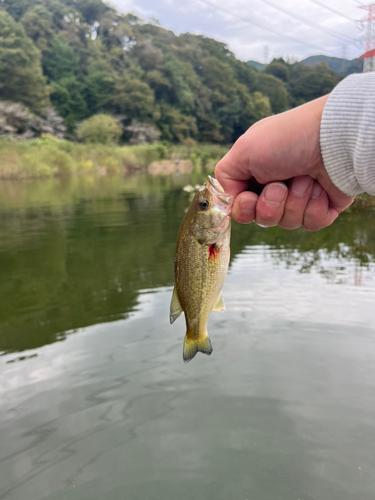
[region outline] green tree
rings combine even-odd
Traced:
[[[60,79],[58,82],[52,82],[51,85],[53,89],[51,96],[51,100],[53,104],[64,119],[66,127],[70,133],[74,131],[75,124],[88,116],[88,111],[86,103],[82,93],[82,86],[74,76]]]
[[[175,56],[168,55],[165,60],[163,68],[164,73],[171,84],[171,89],[168,95],[170,104],[171,104],[181,109],[185,112],[191,112],[195,106],[195,99],[194,94],[187,80],[187,67],[182,64]]]
[[[154,108],[154,94],[150,87],[145,83],[131,74],[124,72],[123,74],[117,76],[114,86],[113,103],[118,114],[125,114],[127,118],[135,119],[142,121],[153,116]]]
[[[248,128],[256,122],[266,117],[271,115],[271,107],[269,99],[260,93],[256,92],[252,94],[248,94],[243,88],[239,88],[239,90],[237,98],[229,104],[223,107],[218,114],[221,119],[221,133],[226,142],[233,142],[239,138]]]
[[[165,76],[158,70],[151,70],[146,75],[146,80],[150,87],[154,90],[155,96],[158,100],[162,99],[167,101],[169,97],[169,93],[172,88],[172,84],[169,79]]]
[[[16,21],[19,21],[29,9],[37,5],[39,0],[1,0],[1,7],[5,9]]]
[[[180,110],[164,103],[161,108],[160,118],[158,122],[158,126],[162,132],[162,139],[172,141],[181,142],[188,138],[195,137],[198,132],[196,121],[196,119],[192,116],[183,115]]]
[[[254,92],[257,87],[257,80],[258,70],[253,66],[248,65],[248,64],[238,60],[234,60],[231,65],[234,69],[235,75],[236,80],[247,88],[250,92]]]
[[[132,53],[133,57],[137,59],[139,65],[143,70],[147,71],[151,71],[157,69],[161,67],[163,62],[163,52],[159,48],[155,47],[150,38],[136,44]]]
[[[50,103],[49,98],[49,90],[42,72],[41,61],[41,54],[30,38],[28,38],[21,24],[14,21],[9,14],[0,10],[0,96],[1,100],[19,101],[30,107],[35,112],[40,111]]]
[[[244,115],[247,121],[246,126],[249,127],[258,121],[266,117],[271,115],[271,105],[268,97],[264,96],[259,92],[254,92],[250,97],[245,110]]]
[[[318,98],[331,92],[340,79],[336,73],[329,68],[326,62],[322,62],[311,67],[302,65],[300,64],[296,66],[290,81],[291,92],[292,96],[295,101],[295,104],[299,104]]]
[[[43,52],[48,49],[48,45],[54,34],[52,14],[42,5],[38,5],[28,10],[21,19],[21,23],[24,27],[26,33],[33,41],[39,50]]]
[[[289,104],[288,93],[283,82],[279,79],[270,74],[260,73],[258,77],[258,90],[264,95],[268,97],[271,105],[272,113],[278,113],[283,112],[289,108]]]
[[[203,83],[209,87],[211,91],[211,102],[215,105],[220,106],[229,101],[235,96],[235,92],[236,84],[233,70],[229,64],[221,61],[214,57],[207,57],[202,62],[202,67],[201,71]]]
[[[68,14],[69,12],[64,2],[60,0],[1,0],[0,4],[2,9],[6,10],[17,22],[23,18],[28,11],[31,11],[38,7],[44,7],[52,17],[55,29],[61,29],[62,27],[61,23],[63,19],[64,15]]]
[[[108,115],[99,114],[91,117],[84,121],[78,126],[77,134],[78,140],[88,143],[111,144],[117,144],[122,134],[122,129],[117,119],[114,118]]]
[[[13,17],[1,18],[0,27],[0,98],[22,102],[30,106],[34,112],[40,112],[48,101],[48,88],[45,77],[53,90],[51,99],[64,119],[70,133],[74,130],[76,123],[90,116],[105,112],[121,115],[124,126],[139,130],[144,126],[158,126],[164,140],[177,141],[191,139],[210,142],[232,142],[253,123],[271,113],[277,113],[331,91],[339,79],[326,65],[306,66],[288,63],[281,58],[275,59],[261,72],[236,58],[225,44],[201,35],[185,34],[178,36],[153,21],[146,23],[132,14],[123,15],[104,0],[0,0],[0,13],[8,12]],[[40,68],[39,48],[42,53],[44,77]]]
[[[243,107],[243,102],[238,97],[223,106],[222,106],[218,112],[218,116],[220,121],[221,127],[220,131],[223,138],[226,142],[233,142],[247,129],[243,130],[240,124]]]
[[[104,46],[109,50],[115,47],[119,48],[127,52],[134,42],[133,31],[132,27],[127,20],[127,16],[121,16],[114,11],[110,10],[101,18],[100,23],[97,29],[97,33]]]
[[[107,13],[110,10],[112,10],[110,6],[106,5],[102,0],[65,0],[67,5],[76,9],[81,13],[84,22],[90,25],[94,25],[94,22],[99,22],[103,15]]]
[[[80,54],[82,59],[87,56],[88,47],[91,41],[91,36],[93,32],[93,28],[85,22],[83,22],[82,15],[79,11],[72,7],[64,16],[62,23],[62,28],[59,32],[59,36],[69,43],[73,50]]]
[[[199,133],[199,141],[210,143],[210,142],[219,143],[223,141],[223,136],[220,131],[221,129],[221,124],[213,117],[206,114],[202,115],[198,115],[197,122],[198,129]]]
[[[83,93],[90,113],[96,113],[107,109],[109,110],[112,106],[112,99],[114,88],[114,82],[112,76],[102,71],[96,71],[89,74],[84,81],[84,86]]]
[[[272,75],[278,78],[284,82],[288,82],[290,78],[291,73],[291,69],[290,65],[285,62],[282,57],[277,59],[273,59],[270,64],[268,64],[264,70],[265,73]]]
[[[75,76],[78,71],[79,56],[67,42],[57,37],[52,40],[49,50],[43,55],[43,67],[45,75],[52,81],[56,82],[63,78]]]

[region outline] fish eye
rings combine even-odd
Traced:
[[[199,202],[200,207],[203,211],[207,210],[209,206],[209,202],[207,200],[203,200]]]

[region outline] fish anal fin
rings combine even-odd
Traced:
[[[176,290],[176,287],[174,287],[171,301],[170,310],[170,323],[173,324],[173,323],[180,315],[183,312],[178,297]]]
[[[193,359],[198,352],[202,352],[202,353],[210,356],[213,350],[210,339],[207,335],[203,338],[194,339],[194,340],[189,339],[187,335],[185,337],[183,349],[183,359],[186,364]]]
[[[215,311],[220,311],[222,312],[226,310],[225,304],[222,293],[220,293],[219,297],[213,309]]]

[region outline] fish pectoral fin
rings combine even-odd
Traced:
[[[177,295],[176,288],[177,287],[174,287],[171,301],[170,310],[170,323],[173,324],[174,322],[180,315],[183,312]]]
[[[222,292],[221,292],[219,297],[213,309],[214,311],[218,311],[222,312],[226,310],[225,303],[223,297]]]
[[[183,359],[186,364],[193,359],[198,352],[202,352],[203,354],[210,355],[213,351],[212,345],[210,339],[207,334],[203,339],[199,338],[195,340],[190,339],[186,334],[183,349]]]

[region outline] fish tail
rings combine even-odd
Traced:
[[[207,334],[204,338],[192,339],[186,334],[184,341],[183,352],[183,359],[186,364],[193,359],[198,352],[202,352],[202,353],[210,356],[213,350],[212,345],[210,339]]]

